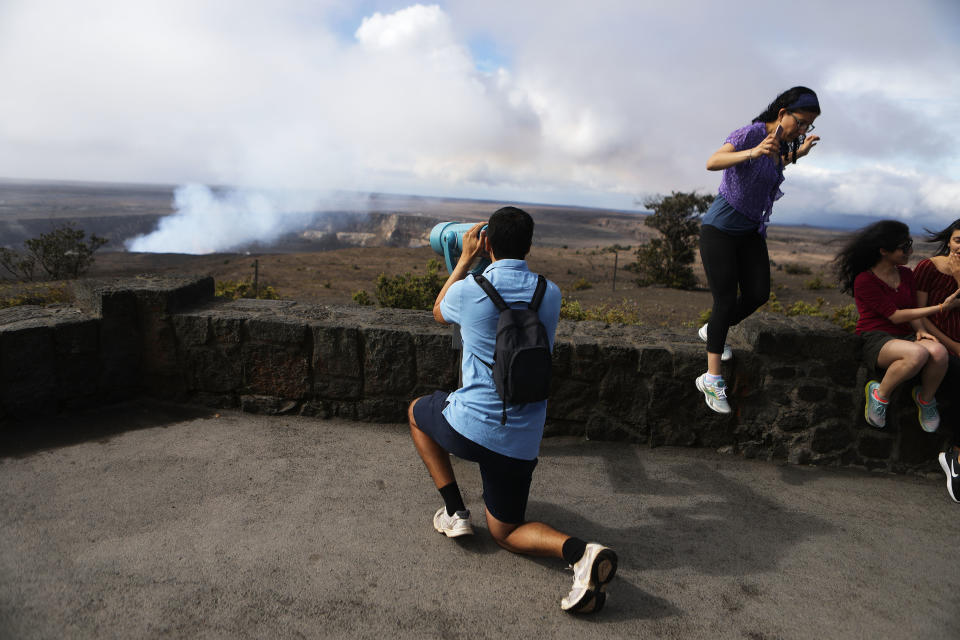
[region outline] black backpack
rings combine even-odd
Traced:
[[[483,362],[492,372],[498,394],[503,401],[501,424],[506,424],[506,404],[517,404],[547,400],[549,392],[552,360],[549,340],[544,326],[539,317],[538,311],[546,289],[547,280],[540,274],[534,295],[527,308],[514,309],[508,306],[492,284],[482,275],[474,274],[474,279],[500,311],[497,328],[493,365]]]

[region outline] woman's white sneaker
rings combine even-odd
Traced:
[[[734,357],[730,345],[725,343],[721,355],[721,361],[729,361]],[[698,336],[705,342],[707,342],[707,333],[708,323],[706,323],[698,330]]]
[[[732,411],[726,397],[726,385],[722,378],[714,383],[711,383],[706,380],[707,373],[705,373],[696,378],[696,387],[704,394],[706,403],[713,411],[723,414],[727,414]]]

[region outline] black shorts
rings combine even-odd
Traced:
[[[915,341],[915,334],[909,334],[902,336],[897,336],[881,331],[870,331],[861,334],[863,341],[862,354],[863,362],[877,374],[883,369],[877,366],[878,357],[883,346],[888,342],[892,340]]]
[[[452,428],[442,413],[448,403],[446,399],[450,392],[436,391],[431,395],[420,398],[414,406],[413,413],[418,428],[444,449],[462,459],[478,463],[483,485],[483,497],[487,510],[499,521],[510,524],[520,524],[525,522],[525,513],[533,471],[539,459],[525,460],[509,457],[490,450],[468,439]]]

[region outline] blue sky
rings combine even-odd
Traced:
[[[213,183],[252,187],[376,191],[633,209],[635,200],[673,190],[715,191],[721,177],[703,167],[731,130],[748,123],[780,91],[798,83],[817,89],[824,112],[816,127],[822,141],[808,158],[791,167],[773,221],[819,223],[848,214],[901,218],[915,227],[942,225],[960,216],[960,4],[954,0],[847,2],[812,0],[802,3],[610,0],[577,3],[452,0],[438,3],[320,0],[0,0],[0,177],[174,183]]]

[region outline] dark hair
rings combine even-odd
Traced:
[[[487,237],[494,255],[498,259],[524,259],[531,247],[534,228],[534,222],[531,216],[524,210],[512,206],[508,206],[497,210],[490,217],[486,231]]]
[[[753,123],[761,122],[768,123],[775,121],[781,109],[812,112],[819,115],[821,113],[816,93],[812,90],[803,86],[795,86],[780,94],[774,99],[760,115],[753,119]],[[791,142],[781,141],[781,156],[788,158],[792,157],[792,162],[795,163],[797,159],[797,153],[805,138],[805,134],[801,134]]]
[[[928,235],[927,242],[938,242],[940,243],[934,255],[942,256],[949,255],[950,251],[949,246],[950,239],[955,231],[960,230],[960,219],[957,219],[941,231],[937,232],[924,228]]]
[[[853,284],[856,276],[877,264],[882,256],[879,250],[893,251],[910,237],[909,227],[902,222],[894,220],[881,220],[862,229],[852,236],[833,260],[833,268],[842,291],[853,295]]]

